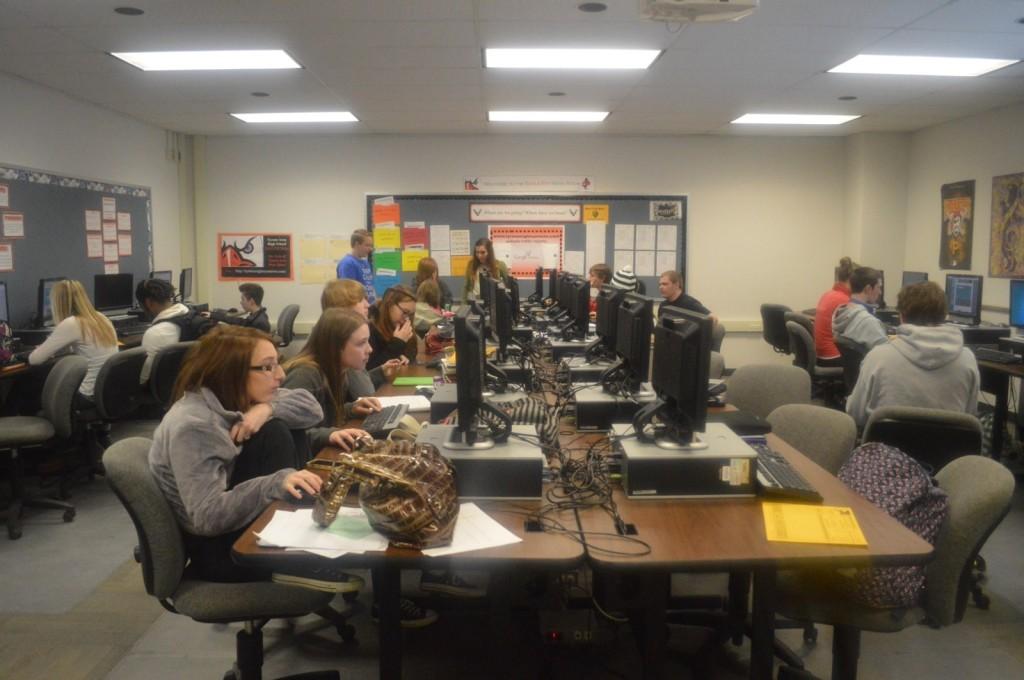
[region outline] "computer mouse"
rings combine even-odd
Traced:
[[[424,396],[430,399],[435,393],[434,388],[429,386],[418,386],[415,390],[415,394]]]

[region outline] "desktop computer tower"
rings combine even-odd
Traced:
[[[637,410],[656,400],[651,383],[643,383],[640,393],[631,398],[627,398],[605,392],[600,384],[590,385],[581,388],[575,396],[577,430],[599,431],[608,430],[611,423],[630,423]]]
[[[673,450],[661,448],[657,444],[640,442],[634,435],[616,441],[615,447],[621,451],[622,459],[621,466],[624,490],[631,499],[665,498],[750,497],[756,494],[757,453],[726,425],[719,423],[708,423],[705,432],[698,435],[707,444],[707,448],[691,450]],[[621,435],[632,434],[632,424],[613,426],[613,433]]]

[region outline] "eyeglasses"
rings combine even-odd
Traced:
[[[250,366],[249,369],[253,371],[260,371],[267,374],[273,374],[282,366],[277,362],[272,363]]]
[[[415,315],[415,309],[409,310],[405,308],[399,307],[403,315],[408,319],[412,319]]]

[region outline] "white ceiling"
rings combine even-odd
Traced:
[[[604,132],[618,134],[848,134],[866,131],[909,131],[1024,100],[1024,63],[973,79],[828,74],[826,70],[861,52],[1024,59],[1024,0],[762,0],[758,12],[738,22],[671,26],[639,18],[639,0],[606,0],[607,12],[583,14],[571,0],[0,0],[0,70],[172,130],[205,135],[341,131],[353,133],[493,133],[535,131]],[[647,72],[487,71],[481,67],[483,47],[556,47],[662,48],[666,51]],[[301,71],[144,73],[107,55],[110,51],[283,48],[305,67]],[[487,109],[598,109],[612,112],[604,124],[570,126],[487,123]],[[228,111],[351,110],[361,123],[253,127],[229,117]],[[864,118],[835,128],[771,128],[729,125],[729,121],[747,112],[860,114]],[[114,14],[113,8],[127,5],[146,10],[141,17]],[[254,98],[253,91],[269,92],[270,97]]]

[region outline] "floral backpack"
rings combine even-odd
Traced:
[[[10,362],[14,354],[14,341],[13,332],[10,326],[6,321],[0,320],[0,365]]]
[[[848,486],[933,545],[948,513],[950,499],[919,463],[898,449],[884,444],[873,442],[858,447],[839,471],[838,478]],[[854,597],[868,606],[881,607],[911,607],[920,605],[925,583],[925,571],[923,566],[859,569],[854,579]]]

